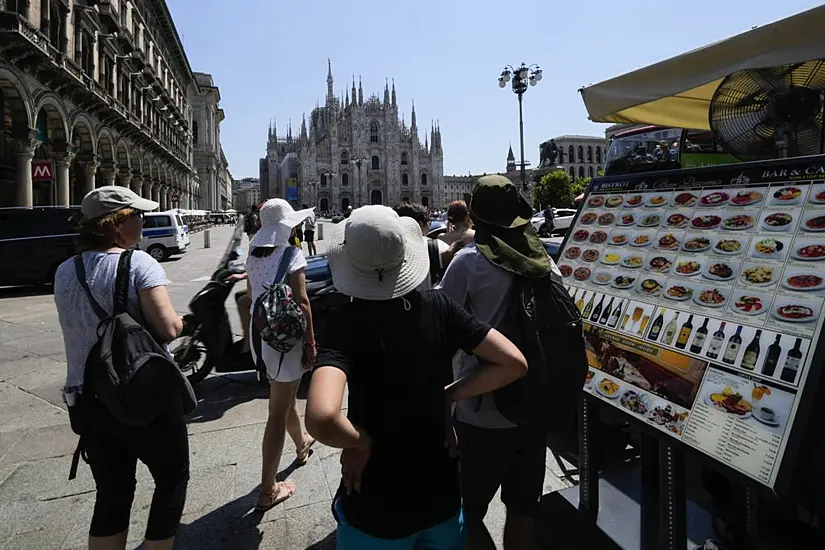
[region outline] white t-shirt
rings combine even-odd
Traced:
[[[439,265],[439,269],[443,268],[443,261],[442,254],[448,250],[449,250],[449,245],[439,239],[435,239],[434,241],[438,247]],[[432,287],[430,278],[429,271],[427,276],[418,288],[417,290],[422,291],[430,290]],[[428,242],[430,239],[424,235],[423,237],[425,244],[429,247]],[[429,257],[429,248],[428,249],[428,259]]]
[[[263,360],[266,365],[269,378],[280,382],[289,382],[297,380],[301,377],[304,371],[301,361],[303,353],[303,338],[290,351],[283,356],[283,362],[281,362],[281,354],[262,341],[262,348]],[[261,258],[249,255],[246,262],[246,268],[252,292],[251,296],[253,309],[257,300],[265,291],[264,285],[272,285],[284,253],[290,247],[283,245],[276,247],[275,251],[269,256]],[[296,249],[287,268],[286,273],[290,275],[307,266],[307,262],[302,252]],[[253,357],[257,360],[254,347],[251,345]]]

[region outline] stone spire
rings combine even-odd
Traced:
[[[389,106],[390,100],[389,85],[388,80],[389,79],[385,78],[385,82],[384,97],[383,101],[385,106]]]
[[[511,161],[514,165],[515,161],[515,157],[514,154],[511,143],[510,145],[507,157],[508,165]]]
[[[391,103],[393,107],[397,107],[396,98],[396,91],[395,87],[394,78],[392,80],[391,102]]]
[[[331,61],[328,57],[328,71],[327,82],[328,90],[327,99],[327,103],[331,103],[334,96],[333,87],[334,82],[331,70]]]
[[[354,107],[357,103],[357,94],[356,90],[355,77],[353,73],[352,87],[351,92],[351,103]]]
[[[302,114],[301,132],[300,136],[302,140],[306,140],[308,136],[307,133],[307,128],[306,123],[305,114],[306,113]]]
[[[363,94],[362,82],[361,81],[361,77],[359,74],[358,98],[358,102],[360,107],[363,107],[364,103]]]
[[[414,99],[413,98],[412,103],[411,128],[413,129],[414,133],[417,131],[417,121],[414,103]]]

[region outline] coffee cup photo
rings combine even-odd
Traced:
[[[771,408],[762,406],[758,408],[758,413],[761,419],[771,422],[776,421],[777,416],[775,411]]]

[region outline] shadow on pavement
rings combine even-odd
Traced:
[[[332,531],[323,539],[315,543],[310,546],[308,546],[306,550],[335,550],[337,547],[337,541],[336,532]]]
[[[189,418],[189,423],[204,423],[219,419],[229,410],[234,407],[258,399],[268,399],[268,392],[259,385],[254,372],[244,372],[209,377],[194,388],[198,399],[198,405]]]
[[[0,287],[0,299],[7,298],[15,298],[50,295],[53,294],[53,285],[39,285],[37,286],[5,287]]]

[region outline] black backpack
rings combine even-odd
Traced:
[[[131,426],[146,427],[173,397],[180,396],[185,414],[191,413],[197,403],[192,387],[173,361],[144,326],[137,322],[128,312],[128,296],[132,250],[120,254],[114,292],[114,308],[111,314],[107,313],[94,298],[87,283],[85,269],[81,255],[75,256],[75,268],[78,280],[85,291],[100,322],[97,328],[99,339],[87,355],[82,393],[74,406],[70,407],[70,419],[73,431],[81,436],[72,461],[69,479],[74,479],[80,457],[85,451],[84,437],[96,420],[93,405],[96,401],[106,408],[115,421]]]
[[[427,241],[429,264],[430,282],[433,287],[441,281],[445,271],[441,266],[441,254],[436,239],[428,238]]]
[[[577,430],[576,418],[588,367],[581,314],[563,284],[559,274],[552,272],[543,278],[531,279],[516,276],[508,306],[498,330],[512,341],[522,352],[527,360],[528,370],[524,377],[494,392],[495,404],[501,414],[516,425],[540,430],[552,436],[569,439]]]

